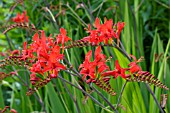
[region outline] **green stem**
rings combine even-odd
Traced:
[[[70,82],[66,80],[60,76],[57,77],[60,78],[62,81],[67,83],[81,91],[88,96],[96,103],[103,108],[105,108],[105,106],[104,106],[98,101],[84,90],[80,85],[78,86],[77,86]]]
[[[73,101],[76,107],[78,113],[80,113],[80,108],[79,110],[78,104],[76,100],[76,98],[75,100],[72,94],[68,88],[65,82],[62,82],[63,85],[69,95]],[[62,81],[63,81],[63,80],[62,79]]]
[[[106,100],[105,101],[111,108],[111,109],[115,111],[115,113],[119,113],[118,112],[112,104],[103,96],[101,92],[98,91],[95,87],[91,86],[89,87],[91,88],[98,94],[100,95],[98,96],[102,96],[100,97],[104,99],[102,100]]]
[[[85,27],[89,27],[88,26],[76,13],[70,6],[68,2],[67,5],[66,5],[75,16],[82,22]],[[63,3],[63,5],[64,5],[64,4]]]
[[[121,99],[123,92],[128,81],[126,81],[123,85],[119,96],[118,99],[115,109],[117,109]]]

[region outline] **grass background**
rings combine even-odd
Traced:
[[[18,4],[11,13],[8,9],[18,1],[1,0],[0,3],[0,23],[1,27],[0,38],[0,51],[4,52],[8,50],[21,49],[24,41],[32,42],[31,41],[33,34],[23,29],[14,29],[8,32],[6,35],[2,34],[4,29],[3,26],[12,24],[11,18],[15,16],[19,12],[26,10],[29,17],[30,23],[32,23],[39,29],[45,30],[47,36],[50,34],[55,34],[59,33],[59,28],[62,27],[66,29],[69,37],[73,40],[78,40],[88,35],[84,29],[89,23],[92,24],[97,16],[103,21],[105,17],[109,19],[113,19],[114,22],[122,21],[126,23],[125,27],[121,35],[121,40],[128,54],[132,54],[139,58],[144,55],[145,61],[140,64],[143,70],[149,71],[170,88],[170,58],[169,60],[170,52],[170,1],[166,0],[90,0],[82,0],[78,1],[74,0],[31,0],[25,0],[23,4]],[[38,111],[42,112],[45,108],[48,113],[76,113],[77,111],[74,103],[68,92],[64,86],[63,82],[59,79],[55,79],[50,83],[36,92],[33,96],[26,96],[27,86],[26,88],[19,78],[14,76],[15,77],[7,78],[0,82],[0,108],[3,108],[7,105],[15,109],[20,113],[26,113]],[[128,83],[123,94],[121,101],[121,105],[118,109],[120,113],[159,113],[159,110],[152,97],[148,91],[144,83]],[[85,98],[82,92],[67,84],[66,86],[76,100],[81,113],[108,113],[112,112],[107,104],[95,93],[90,94],[107,107],[109,108],[103,109],[93,102],[90,98],[84,104],[83,102]],[[92,47],[85,47],[83,48],[76,48],[70,49],[66,52],[68,60],[72,63],[76,70],[84,60],[84,56]],[[114,55],[113,60],[107,64],[113,69],[114,60],[118,59],[121,65],[125,67],[130,62],[119,52],[116,49],[104,47],[104,52],[107,56]],[[111,85],[118,94],[115,96],[111,96],[105,92],[99,89],[102,93],[114,105],[116,105],[119,94],[125,81],[120,78],[110,81]],[[12,70],[19,70],[19,76],[29,85],[29,72],[23,68],[15,66],[9,69]],[[165,91],[162,89],[151,86],[154,93],[160,103],[160,95],[164,93],[170,95],[170,91]],[[60,75],[67,80],[68,80],[75,84],[77,83],[77,79],[62,71]],[[167,113],[170,112],[170,98],[168,98],[165,110]],[[55,18],[55,21],[52,20],[52,17],[49,12],[45,10],[45,6],[49,8]],[[87,90],[89,90],[88,86],[84,84]]]

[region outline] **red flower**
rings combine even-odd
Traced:
[[[19,23],[28,22],[29,20],[28,21],[28,16],[26,15],[26,11],[24,11],[20,16],[20,13],[18,13],[16,17],[12,18],[13,21],[17,23]]]
[[[109,40],[111,44],[113,40],[113,38],[117,38],[118,39],[122,30],[124,27],[124,22],[120,23],[119,21],[117,24],[117,31],[114,27],[113,29],[113,21],[112,19],[108,20],[105,20],[104,24],[100,24],[100,22],[99,18],[96,18],[95,23],[95,25],[94,23],[96,29],[92,30],[91,31],[91,27],[89,25],[87,30],[90,34],[90,35],[86,37],[83,38],[84,41],[88,41],[93,45],[97,45],[102,42],[104,42],[104,44],[108,44]]]
[[[33,65],[31,69],[31,72],[38,73],[43,75],[45,72],[49,72],[50,73],[50,77],[54,78],[57,77],[58,73],[61,69],[63,70],[65,69],[65,65],[64,67],[61,63],[60,65],[60,60],[62,60],[64,56],[63,54],[60,54],[60,47],[56,45],[56,46],[52,48],[52,49],[47,52],[43,52],[38,55],[38,61],[34,64]],[[43,47],[38,47],[41,48]],[[45,49],[44,51],[46,51]]]
[[[99,34],[97,30],[91,30],[90,32],[90,36],[84,37],[83,40],[88,41],[91,43],[93,44],[91,45],[96,45],[100,43],[101,42],[103,41],[101,39],[100,41],[98,34],[99,36]]]
[[[60,54],[60,46],[56,45],[55,41],[50,37],[46,38],[45,33],[44,31],[40,31],[41,33],[41,35],[40,35],[37,33],[35,33],[33,37],[33,41],[31,45],[30,43],[30,47],[27,48],[27,44],[25,41],[24,46],[24,48],[22,52],[22,55],[23,59],[27,59],[31,61],[32,65],[30,69],[30,71],[33,73],[30,75],[30,79],[33,85],[37,82],[43,78],[37,77],[36,78],[36,74],[39,74],[43,76],[46,73],[47,76],[45,76],[45,78],[48,77],[49,76],[50,78],[55,78],[58,76],[58,72],[61,70],[62,70],[66,69],[64,65],[59,62],[64,58],[64,55],[62,54]],[[63,31],[61,32],[64,34],[65,34]]]
[[[95,51],[95,57],[94,61],[90,61],[92,55],[92,51],[90,51],[86,54],[85,59],[85,60],[79,67],[80,70],[81,68],[80,74],[83,74],[83,78],[81,79],[85,80],[87,76],[91,77],[86,81],[87,83],[92,82],[96,77],[97,79],[97,75],[100,74],[106,70],[109,70],[109,68],[106,64],[106,62],[105,55],[101,54],[101,47],[99,46]]]
[[[30,50],[31,49],[34,51],[32,52],[36,52],[38,57],[39,56],[45,57],[48,56],[47,50],[48,52],[49,48],[49,47],[46,42],[47,39],[46,38],[44,31],[40,31],[41,33],[41,38],[40,38],[38,33],[35,33],[33,37],[33,42],[30,46]]]
[[[58,34],[58,37],[57,35],[56,40],[57,44],[60,44],[61,42],[63,49],[64,47],[64,43],[68,42],[68,41],[72,39],[65,35],[67,34],[67,33],[65,29],[64,28],[60,28],[60,33],[62,34]]]
[[[97,63],[98,71],[99,74],[104,72],[106,70],[110,70],[108,66],[106,65],[106,61],[102,61]]]
[[[109,39],[112,43],[113,38],[112,40],[113,32],[113,20],[112,19],[108,20],[105,20],[104,24],[100,24],[100,20],[97,18],[96,17],[95,26],[96,27],[98,32],[100,33],[99,37],[100,41],[106,43],[104,44],[108,44]]]
[[[90,32],[90,36],[84,37],[84,40],[88,40],[89,41],[93,44],[96,45],[100,43],[101,42],[103,42],[107,44],[109,40],[112,41],[113,31],[112,27],[113,25],[113,21],[111,19],[107,21],[106,19],[106,22],[104,24],[100,24],[100,22],[99,18],[96,18],[95,23],[96,30],[95,28],[95,30],[91,30],[91,28],[89,25],[88,29],[89,34]]]
[[[38,61],[37,60],[35,64],[34,62],[30,70],[30,71],[34,73],[38,73],[42,75],[44,74],[42,68],[43,67],[42,64],[43,66],[42,62]],[[44,64],[46,63],[44,62],[43,62]]]
[[[117,59],[115,62],[115,69],[112,71],[108,71],[103,73],[102,76],[110,76],[110,75],[114,77],[114,78],[118,78],[116,77],[121,76],[123,78],[127,78],[127,76],[125,74],[126,69],[121,68]]]
[[[52,50],[50,54],[49,55],[49,60],[51,63],[55,63],[59,61],[61,59],[63,59],[64,55],[62,54],[60,54],[60,46],[57,46],[57,45],[53,48],[52,49]]]
[[[100,46],[96,48],[98,49],[95,50],[95,56],[94,63],[96,63],[96,65],[98,68],[98,72],[101,73],[105,71],[105,70],[109,70],[109,68],[106,64],[106,56],[103,54],[101,54],[102,50],[101,52],[101,47]]]
[[[118,22],[117,25],[117,33],[119,38],[121,32],[125,25],[125,23],[124,22],[120,23],[122,22]]]
[[[141,67],[136,64],[141,61],[143,58],[141,56],[141,58],[137,60],[135,56],[131,55],[130,56],[135,60],[133,62],[129,62],[131,63],[127,66],[129,66],[129,70],[131,73],[132,74],[136,73],[137,72],[141,71]]]
[[[65,66],[64,67],[61,63],[60,65],[60,59],[61,61],[64,57],[64,55],[62,54],[60,54],[60,47],[59,46],[55,46],[52,50],[50,54],[49,55],[48,63],[47,64],[47,68],[50,68],[51,72],[49,73],[54,74],[55,74],[57,78],[57,76],[59,71],[61,70],[65,70],[66,69]],[[54,75],[52,75],[53,77],[54,79]],[[48,70],[43,70],[46,71]]]
[[[24,61],[28,58],[33,58],[32,50],[28,49],[27,48],[27,42],[24,42],[23,45],[22,56],[21,60],[25,60]]]
[[[138,63],[134,62],[132,62],[127,66],[129,66],[129,70],[132,74],[136,72],[141,71],[141,67],[136,64]]]
[[[122,31],[125,25],[125,23],[123,21],[122,23],[120,22],[117,23],[117,27],[116,34],[114,31],[113,36],[118,39],[119,39],[121,31]]]
[[[85,80],[85,79],[88,75],[89,77],[94,79],[95,77],[95,64],[92,62],[90,62],[90,59],[92,55],[92,51],[90,51],[86,54],[85,58],[85,62],[84,60],[83,65],[82,63],[79,67],[80,70],[81,68],[80,74],[83,74],[84,75],[82,79]]]
[[[104,61],[106,60],[106,56],[103,54],[101,54],[101,47],[100,46],[96,48],[98,49],[95,50],[95,62]]]

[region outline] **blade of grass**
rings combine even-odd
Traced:
[[[4,99],[3,95],[2,91],[3,92],[1,87],[3,86],[1,84],[0,86],[0,108],[4,108],[5,107],[4,103]]]
[[[51,106],[51,111],[54,113],[58,113],[58,112],[62,113],[66,113],[66,111],[63,105],[63,104],[59,98],[56,92],[55,91],[54,87],[53,87],[52,83],[48,83],[46,86],[47,88],[47,92],[48,96]]]

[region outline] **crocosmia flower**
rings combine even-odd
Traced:
[[[128,67],[129,65],[129,68],[128,68],[131,74],[137,73],[138,72],[142,70],[141,67],[136,63],[141,62],[142,59],[143,61],[143,57],[141,57],[141,58],[137,60],[135,56],[131,55],[130,55],[133,59],[134,61],[129,63]]]
[[[21,14],[19,13],[15,16],[17,17],[12,18],[13,22],[20,23],[28,22],[29,20],[28,21],[28,16],[26,15],[26,11],[25,11]]]
[[[22,58],[23,60],[27,60],[31,61],[32,65],[30,67],[30,72],[32,72],[31,76],[30,74],[30,79],[33,85],[37,82],[41,80],[40,78],[36,76],[38,74],[43,76],[46,75],[47,77],[47,74],[49,78],[55,78],[58,76],[58,72],[61,70],[65,70],[66,69],[64,65],[59,62],[64,58],[64,55],[60,53],[61,50],[59,45],[56,44],[56,41],[55,41],[49,37],[48,38],[45,36],[45,32],[42,30],[40,31],[40,35],[37,33],[35,33],[33,37],[33,42],[29,45],[31,46],[27,47],[27,43],[26,42],[22,45],[24,45],[24,48],[22,52]],[[62,35],[64,38],[64,40],[67,40],[65,34],[66,36],[66,32],[64,31],[62,31]]]
[[[127,78],[127,77],[125,73],[126,69],[122,68],[119,63],[117,59],[115,62],[115,66],[114,70],[105,72],[101,75],[104,76],[114,76],[112,77],[117,78],[119,76],[120,76],[125,79]]]
[[[107,70],[109,70],[109,68],[106,64],[106,58],[105,60],[106,56],[100,52],[103,52],[101,51],[101,47],[99,45],[95,51],[95,56],[94,61],[90,61],[90,60],[92,56],[92,52],[91,50],[87,53],[85,57],[85,61],[79,66],[79,69],[81,69],[80,74],[84,75],[83,76],[82,79],[85,80],[88,75],[89,79],[85,82],[89,83],[91,82],[98,77],[98,74],[100,74]]]
[[[68,42],[68,41],[72,39],[70,38],[66,35],[67,33],[65,29],[64,28],[60,28],[60,34],[57,35],[56,40],[57,44],[62,44],[62,48],[64,48],[64,43]]]
[[[88,25],[88,29],[86,29],[90,35],[83,38],[84,41],[88,41],[93,45],[97,45],[102,42],[105,44],[108,44],[109,42],[112,43],[112,42],[115,37],[118,41],[119,40],[120,34],[122,30],[124,27],[125,23],[123,22],[118,22],[117,24],[113,24],[113,20],[112,19],[108,20],[106,19],[104,23],[105,24],[101,24],[100,22],[100,19],[98,18],[96,18],[94,25],[95,29],[92,30],[90,25]],[[116,25],[116,28],[112,26]]]
[[[113,36],[118,39],[120,38],[120,34],[123,29],[125,25],[125,23],[123,22],[118,22],[117,24],[117,28],[116,32],[113,33]]]

